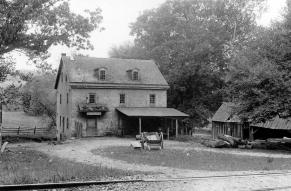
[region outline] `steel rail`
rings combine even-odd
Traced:
[[[21,190],[25,190],[44,189],[49,189],[66,188],[79,187],[83,186],[98,185],[104,185],[122,183],[133,183],[142,182],[146,183],[155,182],[162,182],[179,181],[183,181],[199,179],[221,178],[236,177],[260,176],[276,175],[280,175],[291,174],[291,172],[272,172],[270,173],[252,173],[244,174],[224,175],[202,176],[185,177],[175,178],[153,179],[141,179],[125,180],[121,180],[99,181],[91,181],[75,182],[71,182],[49,183],[28,184],[8,185],[0,185],[0,191]]]
[[[291,186],[283,186],[281,187],[273,187],[269,188],[255,189],[250,191],[268,191],[283,190],[290,189],[291,187]]]

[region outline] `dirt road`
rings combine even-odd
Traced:
[[[131,139],[107,138],[89,138],[91,139],[74,140],[68,141],[60,145],[49,145],[46,143],[21,144],[24,146],[41,151],[49,155],[92,165],[101,165],[117,169],[158,173],[157,178],[175,178],[201,176],[226,175],[256,173],[264,173],[264,171],[210,171],[194,170],[180,169],[161,166],[153,166],[128,163],[123,161],[108,158],[94,154],[90,151],[99,148],[103,148],[114,145],[123,146],[129,146]],[[290,174],[278,175],[258,176],[240,177],[218,178],[195,180],[188,180],[176,182],[168,182],[152,184],[141,184],[137,185],[133,184],[125,185],[129,188],[125,190],[134,190],[135,187],[140,185],[142,190],[203,190],[252,190],[269,188],[274,187],[283,187],[287,190],[291,190],[291,171],[267,171],[270,172],[287,172]],[[279,158],[290,158],[291,162],[291,155],[281,154],[261,153],[241,151],[229,150],[227,154],[243,155]],[[190,144],[172,141],[165,141],[165,148],[186,149],[190,149]],[[202,147],[194,147],[198,150],[212,152],[227,152],[224,150],[210,149]],[[112,189],[107,186],[103,189],[124,190],[116,185],[111,185]]]

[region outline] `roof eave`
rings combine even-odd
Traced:
[[[58,88],[59,80],[61,72],[63,66],[63,62],[62,58],[61,58],[58,70],[56,79],[54,87],[54,89],[57,89]]]
[[[70,82],[69,85],[72,89],[111,89],[160,89],[165,90],[169,89],[169,85],[155,84],[135,84],[117,83],[96,83],[78,82]]]

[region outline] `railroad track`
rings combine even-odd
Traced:
[[[203,176],[179,177],[181,178],[172,178],[150,179],[143,179],[125,180],[121,180],[99,181],[92,181],[72,182],[50,183],[27,184],[9,185],[0,185],[0,191],[21,190],[27,190],[44,189],[48,189],[67,188],[78,187],[94,185],[104,185],[122,183],[134,183],[141,182],[147,183],[162,182],[183,181],[197,180],[202,179],[223,178],[238,177],[259,176],[268,176],[270,175],[275,176],[291,174],[291,172],[272,172],[268,173],[251,173],[243,174],[225,175]],[[278,187],[261,189],[253,190],[254,191],[273,190],[277,190],[291,188],[291,186],[289,187]]]

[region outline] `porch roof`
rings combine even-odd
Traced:
[[[116,108],[118,111],[126,115],[126,116],[135,117],[188,117],[189,115],[179,111],[173,108],[157,107],[119,107],[121,108]]]
[[[91,103],[81,103],[77,106],[79,107],[79,112],[104,112],[108,111],[108,108],[104,105],[96,103],[97,104]]]

